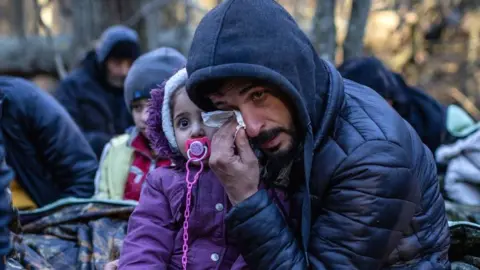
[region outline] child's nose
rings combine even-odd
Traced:
[[[206,133],[205,132],[205,131],[202,124],[197,123],[192,126],[192,132],[191,137],[193,138],[204,137]]]
[[[141,119],[144,123],[146,123],[149,114],[148,113],[148,107],[146,107],[142,110]]]

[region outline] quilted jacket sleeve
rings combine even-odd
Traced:
[[[34,142],[38,147],[39,154],[41,153],[43,161],[52,173],[54,179],[62,191],[61,197],[72,197],[87,198],[92,196],[94,192],[94,185],[93,180],[98,166],[98,162],[93,152],[78,127],[67,113],[53,97],[40,93],[33,92],[31,99],[32,99],[25,110],[26,117],[32,130]]]
[[[331,186],[322,199],[323,205],[318,209],[312,209],[312,223],[308,254],[312,269],[380,269],[382,262],[396,247],[415,212],[416,204],[420,201],[418,181],[412,177],[410,162],[404,150],[397,145],[384,141],[372,141],[365,143],[352,152],[339,166],[330,182]],[[246,261],[252,269],[307,269],[305,256],[276,206],[268,197],[265,191],[260,192],[235,207],[227,217],[231,232],[241,243],[239,247]],[[314,177],[310,181],[323,181]]]

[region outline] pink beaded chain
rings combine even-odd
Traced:
[[[208,149],[201,142],[197,141],[191,144],[187,153],[189,158],[186,164],[186,171],[187,171],[185,180],[187,184],[186,205],[184,213],[184,217],[185,219],[183,225],[184,232],[183,233],[183,244],[182,251],[183,249],[182,262],[183,270],[187,270],[187,256],[189,247],[188,244],[189,234],[188,236],[189,220],[190,214],[191,200],[192,188],[197,182],[201,173],[203,172],[204,165],[202,160],[206,158]],[[194,176],[192,181],[190,181],[190,171],[189,166],[192,161],[198,161],[200,164],[200,168],[198,172]]]

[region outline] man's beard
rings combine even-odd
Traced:
[[[288,129],[278,127],[270,130],[264,131],[254,138],[251,138],[250,141],[254,149],[255,150],[259,150],[263,155],[264,161],[269,163],[272,166],[280,168],[286,166],[295,158],[298,144],[297,135],[295,130],[293,127]],[[289,145],[284,149],[275,149],[275,148],[267,150],[262,149],[261,146],[282,133],[285,133],[289,135],[290,139]]]
[[[122,88],[124,87],[124,83],[126,78],[123,76],[116,77],[112,76],[108,78],[108,83],[112,86],[118,88]]]

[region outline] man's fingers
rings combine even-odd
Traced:
[[[229,121],[222,126],[214,135],[212,139],[211,146],[211,155],[210,160],[211,164],[215,165],[219,162],[225,161],[234,156],[234,141],[233,137],[235,132],[235,121]]]
[[[212,139],[212,145],[215,141],[215,144],[219,146],[224,144],[232,146],[233,144],[233,136],[235,131],[236,123],[235,125],[235,120],[231,120],[227,122],[221,127],[216,131]]]
[[[235,142],[240,159],[244,162],[251,162],[256,160],[257,159],[249,143],[248,138],[246,134],[246,132],[244,128],[240,128],[242,129],[239,129],[236,135]]]

